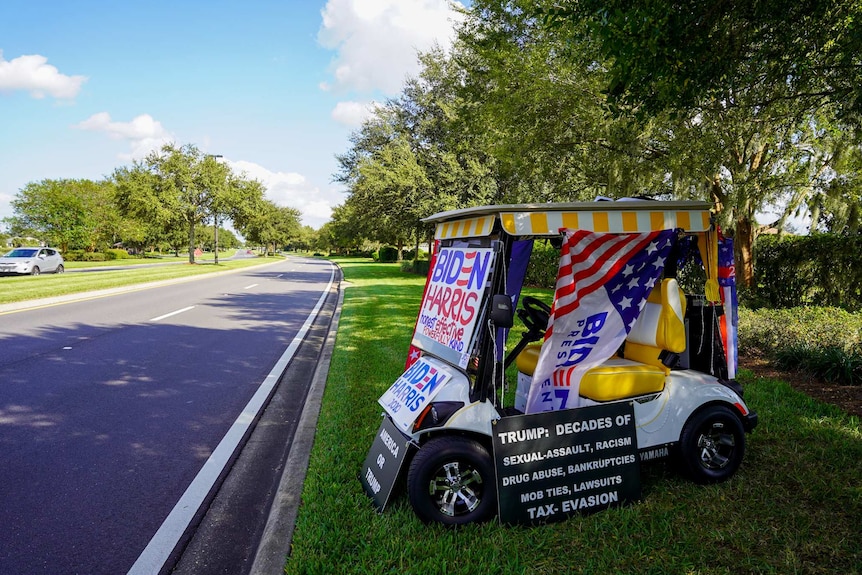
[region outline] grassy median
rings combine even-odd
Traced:
[[[66,272],[62,274],[45,274],[37,276],[0,276],[0,304],[4,304],[98,290],[121,287],[231,270],[281,260],[281,256],[266,258],[262,257],[233,260],[225,260],[216,265],[211,261],[193,264],[177,263],[170,265],[141,265],[139,269],[127,269],[123,270]],[[116,265],[126,265],[125,261],[121,260],[112,263]],[[84,262],[75,262],[76,267],[82,267]]]
[[[493,523],[453,529],[424,525],[415,517],[402,490],[382,515],[375,512],[357,477],[380,420],[381,409],[375,402],[402,370],[423,287],[423,279],[401,273],[397,265],[340,259],[346,282],[343,311],[291,551],[284,570],[289,574],[321,573],[394,574],[459,574],[650,573],[661,574],[820,573],[849,574],[862,572],[862,433],[859,420],[795,391],[782,381],[759,378],[744,370],[740,376],[749,405],[760,413],[760,425],[748,438],[748,449],[741,470],[727,483],[711,486],[695,486],[661,463],[642,467],[643,500],[638,503],[538,528],[506,527]]]

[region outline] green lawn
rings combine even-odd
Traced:
[[[414,515],[402,490],[382,515],[375,511],[356,478],[380,421],[381,409],[375,401],[402,371],[425,279],[400,273],[397,265],[338,259],[346,275],[344,305],[328,381],[286,573],[449,574],[653,573],[658,574],[820,573],[839,574],[862,573],[862,431],[859,420],[797,392],[781,381],[759,378],[744,370],[740,376],[749,405],[760,413],[760,425],[748,438],[748,449],[741,471],[728,483],[706,487],[690,484],[661,463],[643,466],[643,500],[636,504],[541,527],[504,527],[494,523],[450,529],[422,524]]]
[[[139,269],[101,271],[97,272],[69,272],[61,274],[45,274],[37,276],[0,276],[0,304],[4,304],[103,289],[128,286],[150,282],[211,273],[251,266],[284,259],[280,256],[265,258],[254,258],[220,261],[217,266],[211,261],[203,261],[194,265],[179,263],[175,265],[157,266],[143,266]],[[112,265],[123,265],[126,260],[115,260]],[[74,262],[76,266],[84,267],[85,262]],[[151,264],[153,260],[144,260]]]

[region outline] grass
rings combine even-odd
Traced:
[[[157,258],[141,258],[137,257],[102,261],[65,261],[64,266],[66,270],[95,268],[102,267],[124,266],[147,265],[158,263],[174,262],[179,263],[188,261],[188,254],[182,254],[178,256],[170,255],[164,255]]]
[[[84,272],[57,274],[45,274],[38,276],[10,276],[0,277],[0,304],[5,304],[28,300],[52,297],[82,292],[127,286],[156,281],[165,280],[242,268],[267,262],[280,260],[280,257],[226,260],[216,265],[211,262],[192,265],[143,266],[139,269],[101,271],[92,273]],[[111,262],[115,265],[122,265],[122,261]]]
[[[291,551],[284,570],[289,574],[345,573],[368,574],[476,574],[635,573],[652,574],[850,574],[862,572],[862,433],[859,420],[795,391],[782,381],[758,378],[745,370],[740,376],[750,406],[760,413],[760,426],[748,438],[748,448],[742,468],[731,481],[715,486],[699,486],[682,479],[662,463],[642,468],[643,500],[636,504],[541,527],[503,527],[494,522],[455,530],[422,524],[413,513],[401,489],[383,514],[376,513],[356,478],[380,421],[381,408],[375,402],[402,370],[424,282],[422,278],[402,274],[395,265],[340,259],[347,284],[343,311]]]

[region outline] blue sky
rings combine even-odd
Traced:
[[[207,0],[132,0],[4,0],[0,5],[0,219],[13,214],[9,203],[28,182],[60,178],[101,179],[166,142],[197,145],[204,153],[221,154],[233,169],[263,181],[273,202],[301,210],[304,223],[318,229],[328,218],[331,208],[344,200],[344,191],[330,180],[337,167],[335,155],[348,150],[350,132],[358,127],[372,104],[398,94],[406,76],[417,72],[416,51],[450,43],[456,14],[445,0]]]

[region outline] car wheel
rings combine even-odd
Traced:
[[[745,448],[745,433],[739,418],[727,407],[720,405],[712,405],[698,412],[686,423],[680,438],[681,463],[684,471],[697,483],[714,483],[727,480],[736,472],[742,461]]]
[[[489,520],[496,512],[496,487],[493,461],[487,449],[475,440],[459,437],[441,437],[431,440],[420,448],[412,461],[408,475],[408,496],[415,513],[423,522],[438,522],[445,525],[458,525]]]
[[[40,275],[40,269],[38,266],[34,266],[31,271],[30,274],[34,276],[36,276]]]
[[[64,267],[62,264],[58,266],[55,273],[60,274],[65,272]]]

